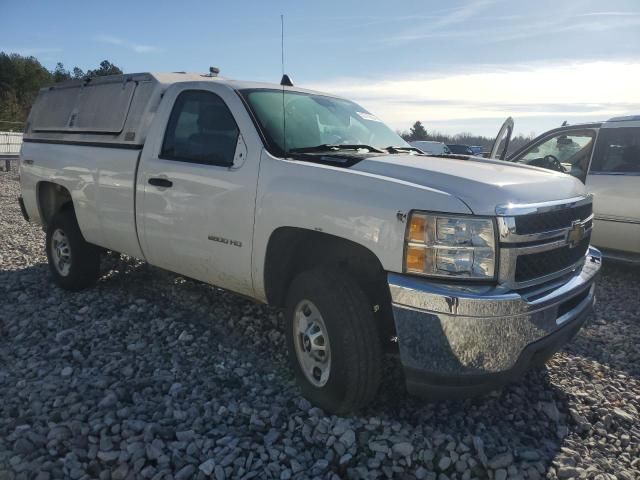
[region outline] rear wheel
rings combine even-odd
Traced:
[[[81,233],[73,210],[67,209],[55,214],[47,226],[46,243],[46,250],[50,269],[54,282],[66,290],[77,291],[94,285],[99,277],[100,259],[100,252],[99,248],[85,241]]]
[[[353,411],[366,405],[375,397],[380,383],[382,350],[372,308],[362,290],[346,273],[324,269],[317,269],[297,275],[288,293],[286,311],[286,329],[290,362],[304,396],[328,412],[341,414]]]

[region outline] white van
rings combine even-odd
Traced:
[[[432,141],[411,141],[410,144],[421,151],[426,154],[438,155],[447,154],[451,153],[447,145],[442,142]]]

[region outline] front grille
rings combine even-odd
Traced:
[[[586,254],[590,241],[590,235],[588,235],[572,249],[568,245],[552,250],[518,256],[516,263],[516,267],[515,278],[516,282],[524,282],[555,273],[565,269],[578,262]]]
[[[515,216],[515,221],[516,233],[522,235],[536,233],[546,232],[570,227],[573,221],[580,220],[584,220],[592,214],[592,204],[589,203],[584,205],[546,212],[519,216]]]

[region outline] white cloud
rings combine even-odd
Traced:
[[[497,0],[475,0],[454,8],[439,12],[434,18],[434,20],[425,25],[420,23],[416,26],[412,26],[390,37],[384,37],[380,40],[384,43],[390,42],[393,43],[399,43],[410,42],[421,39],[443,37],[469,36],[475,33],[468,29],[456,29],[456,25],[467,21],[479,15],[484,11],[499,1]]]
[[[356,101],[372,111],[395,128],[404,129],[417,119],[426,122],[455,123],[457,129],[467,121],[470,125],[478,119],[501,119],[509,116],[520,118],[535,117],[554,119],[568,117],[580,117],[586,120],[599,120],[615,115],[640,111],[640,91],[637,87],[637,80],[640,76],[640,61],[627,62],[612,61],[606,62],[567,63],[550,65],[489,67],[470,73],[430,74],[418,73],[399,79],[348,78],[309,86],[314,89],[334,93]]]
[[[504,42],[574,32],[582,33],[630,30],[640,26],[640,12],[626,11],[589,12],[578,14],[571,12],[559,13],[553,16],[545,14],[524,16],[520,15],[497,15],[489,21],[480,22],[480,26],[473,24],[465,28],[450,26],[455,23],[467,21],[493,4],[489,1],[468,5],[455,12],[445,15],[428,28],[420,28],[410,27],[388,36],[382,36],[377,43],[394,45],[430,39],[443,39],[470,38],[477,43],[489,43]]]
[[[601,12],[591,12],[579,14],[578,16],[586,16],[584,17],[591,16],[640,16],[640,11],[603,11]]]
[[[141,44],[137,44],[129,41],[122,38],[109,35],[99,35],[94,38],[94,40],[102,43],[124,47],[137,53],[150,53],[155,52],[160,50],[157,47],[148,45]]]
[[[453,9],[448,13],[441,17],[430,26],[431,29],[438,28],[464,22],[476,16],[488,7],[496,3],[497,0],[475,0],[467,3],[458,8]]]

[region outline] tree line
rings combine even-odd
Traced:
[[[56,67],[51,71],[46,68],[33,56],[22,56],[18,54],[10,54],[0,51],[0,130],[21,130],[40,88],[46,85],[72,79],[80,79],[98,76],[119,74],[123,73],[121,69],[107,60],[102,61],[98,68],[85,71],[77,67],[67,70],[62,63],[57,63]]]
[[[403,139],[409,142],[414,141],[436,141],[448,144],[461,144],[471,146],[482,146],[486,151],[490,151],[496,137],[488,137],[466,133],[461,133],[453,135],[449,135],[437,132],[428,132],[421,121],[416,121],[408,131],[398,132]],[[532,133],[527,136],[520,134],[511,138],[509,146],[509,152],[513,152],[533,139],[536,135]],[[497,123],[496,128],[496,134],[497,136],[499,126]]]

